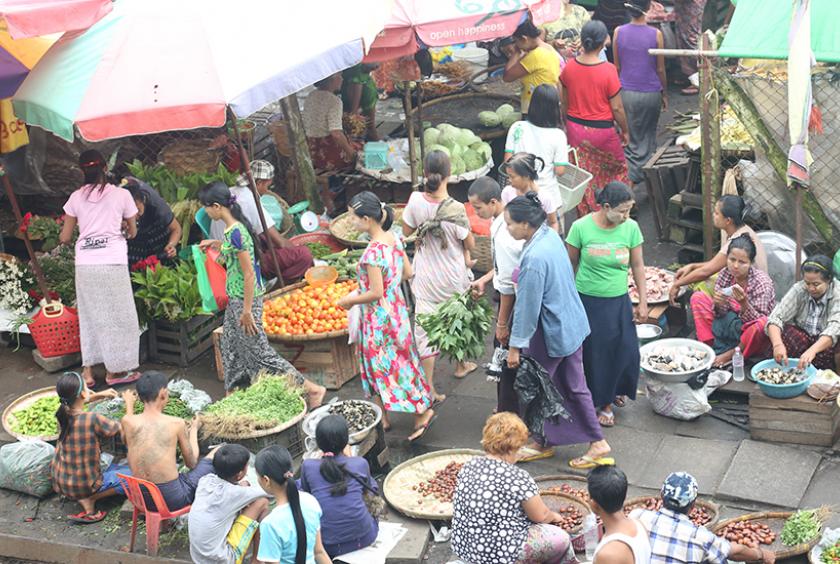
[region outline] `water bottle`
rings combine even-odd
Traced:
[[[744,359],[740,347],[736,347],[734,355],[732,360],[733,376],[733,380],[736,382],[740,382],[744,381],[745,377],[744,368]]]
[[[592,562],[594,559],[596,549],[599,542],[598,528],[596,516],[594,513],[590,513],[585,516],[583,527],[583,533],[585,544],[585,553],[587,562]]]

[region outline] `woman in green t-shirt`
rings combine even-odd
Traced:
[[[218,181],[205,186],[199,193],[199,199],[211,220],[221,220],[225,223],[224,240],[203,240],[200,245],[203,250],[212,247],[221,251],[219,260],[226,268],[226,289],[228,304],[225,312],[221,348],[225,380],[225,389],[228,393],[238,388],[248,387],[262,369],[274,374],[286,374],[293,378],[298,385],[303,385],[307,393],[310,410],[321,405],[326,389],[305,379],[292,365],[275,351],[268,342],[262,323],[263,299],[264,288],[260,273],[259,259],[254,247],[254,233],[230,189],[222,182]]]
[[[614,426],[613,402],[618,406],[624,405],[625,396],[635,400],[640,366],[640,358],[632,305],[628,292],[627,270],[631,268],[641,298],[636,314],[639,320],[647,319],[645,272],[642,249],[643,237],[638,224],[628,216],[634,203],[629,186],[617,181],[608,184],[596,197],[600,208],[573,223],[566,240],[569,256],[576,273],[576,284],[592,331],[583,344],[583,360],[587,383],[598,411],[599,422],[605,427]]]

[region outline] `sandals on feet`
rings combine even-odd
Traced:
[[[141,374],[138,370],[125,373],[122,377],[106,377],[106,384],[109,386],[119,385],[123,384],[127,384],[135,382],[140,378]]]
[[[519,449],[518,454],[517,463],[525,463],[550,458],[554,456],[555,452],[554,448],[540,449],[527,446],[524,446]]]
[[[71,522],[79,524],[90,524],[99,522],[105,519],[107,512],[101,510],[94,513],[88,513],[84,511],[73,515],[68,515],[67,518]]]
[[[602,457],[594,458],[585,455],[569,461],[569,467],[576,469],[591,469],[600,466],[610,466],[615,465],[615,460],[611,457]]]
[[[602,427],[613,427],[615,424],[615,417],[613,412],[608,412],[604,410],[598,410],[597,415],[599,423]]]
[[[426,433],[430,428],[437,418],[437,414],[434,414],[425,424],[420,427],[415,428],[413,435],[419,431],[420,431],[420,434],[415,436],[409,436],[408,440],[410,443],[414,443],[418,441],[424,437]]]

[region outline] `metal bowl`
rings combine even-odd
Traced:
[[[643,345],[656,340],[660,337],[663,331],[659,325],[651,324],[640,324],[635,326],[639,343]]]
[[[695,376],[702,373],[711,368],[715,358],[714,350],[709,346],[701,342],[695,340],[682,338],[668,338],[644,344],[640,349],[641,361],[641,368],[644,373],[663,382],[670,383],[683,383]],[[655,369],[646,365],[645,359],[655,348],[686,347],[694,349],[698,349],[706,352],[707,360],[699,367],[691,371],[675,372],[666,372]]]
[[[325,417],[330,414],[329,410],[331,406],[340,404],[348,400],[340,400],[331,402],[313,410],[303,419],[302,428],[307,437],[314,437],[318,423]],[[364,400],[351,400],[365,403],[374,410],[376,416],[374,421],[370,426],[349,435],[349,444],[357,444],[363,441],[369,434],[380,422],[382,418],[382,409],[375,403]]]

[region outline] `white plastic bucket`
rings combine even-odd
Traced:
[[[472,74],[477,73],[487,68],[489,57],[489,50],[475,47],[466,47],[454,51],[452,55],[453,61],[461,61],[465,62],[469,65]],[[487,77],[481,77],[477,82],[481,82]]]

